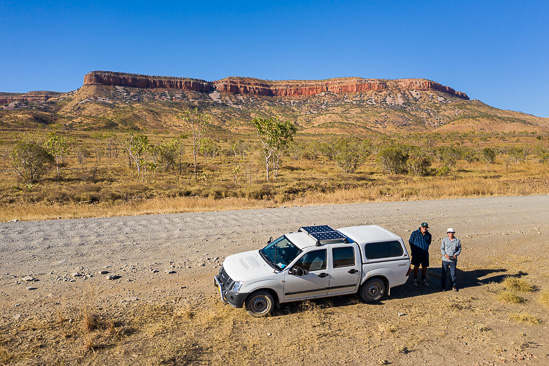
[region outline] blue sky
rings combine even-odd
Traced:
[[[26,92],[32,90],[72,91],[80,87],[85,74],[95,69],[153,75],[192,77],[211,81],[230,76],[247,76],[273,80],[296,79],[319,79],[348,76],[371,78],[426,78],[454,88],[497,108],[514,110],[549,118],[549,1],[482,1],[413,1],[235,1],[56,1],[0,0],[0,92]]]

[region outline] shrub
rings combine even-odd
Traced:
[[[32,141],[18,141],[10,153],[11,163],[15,171],[25,183],[31,183],[36,182],[44,171],[47,165],[53,162],[54,159],[52,155],[47,152],[44,147],[37,143]]]
[[[526,302],[524,298],[511,291],[504,291],[498,294],[498,299],[503,302],[512,303],[516,303],[514,304]]]
[[[451,167],[455,166],[456,162],[461,156],[459,149],[451,146],[440,146],[435,151],[435,155],[438,161],[442,163],[446,166]]]
[[[368,145],[357,139],[347,138],[341,138],[337,140],[335,146],[334,159],[337,165],[346,173],[352,173],[356,171],[360,165],[362,165],[367,157],[371,153]]]
[[[406,162],[406,166],[409,174],[420,176],[424,176],[428,175],[430,166],[431,166],[431,162],[428,156],[420,150],[417,149],[411,152]]]
[[[450,171],[450,167],[446,165],[445,165],[441,167],[435,172],[436,176],[443,176],[448,175]]]
[[[401,174],[406,172],[406,165],[409,155],[400,147],[390,147],[384,149],[380,151],[377,157],[377,162],[381,169],[390,173],[397,174]]]
[[[491,148],[484,148],[482,151],[482,158],[486,163],[493,164],[495,161],[496,155],[495,151]]]
[[[512,277],[508,277],[503,281],[503,285],[504,285],[506,289],[513,291],[526,292],[533,292],[535,289],[535,287],[526,281],[522,279]]]
[[[507,153],[511,162],[514,163],[518,163],[526,160],[527,153],[523,148],[513,147],[509,149]]]

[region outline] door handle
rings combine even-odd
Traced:
[[[329,275],[328,274],[328,273],[321,273],[316,276],[323,278]]]
[[[358,272],[358,270],[356,269],[352,269],[348,271],[348,273],[353,274]]]

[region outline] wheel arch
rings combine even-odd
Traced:
[[[274,289],[266,287],[260,287],[256,289],[255,289],[247,295],[245,299],[244,298],[244,303],[255,293],[259,291],[266,291],[270,293],[273,298],[275,307],[279,307],[280,303],[278,294]]]
[[[386,294],[388,296],[390,296],[390,289],[391,289],[389,281],[387,277],[381,274],[374,274],[364,279],[359,287],[358,291],[360,291],[361,286],[362,286],[368,281],[376,278],[382,280],[385,286]]]

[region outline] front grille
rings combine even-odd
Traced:
[[[229,290],[232,286],[234,281],[230,278],[226,272],[223,267],[222,267],[219,273],[219,277],[218,278],[221,284],[224,289]]]

